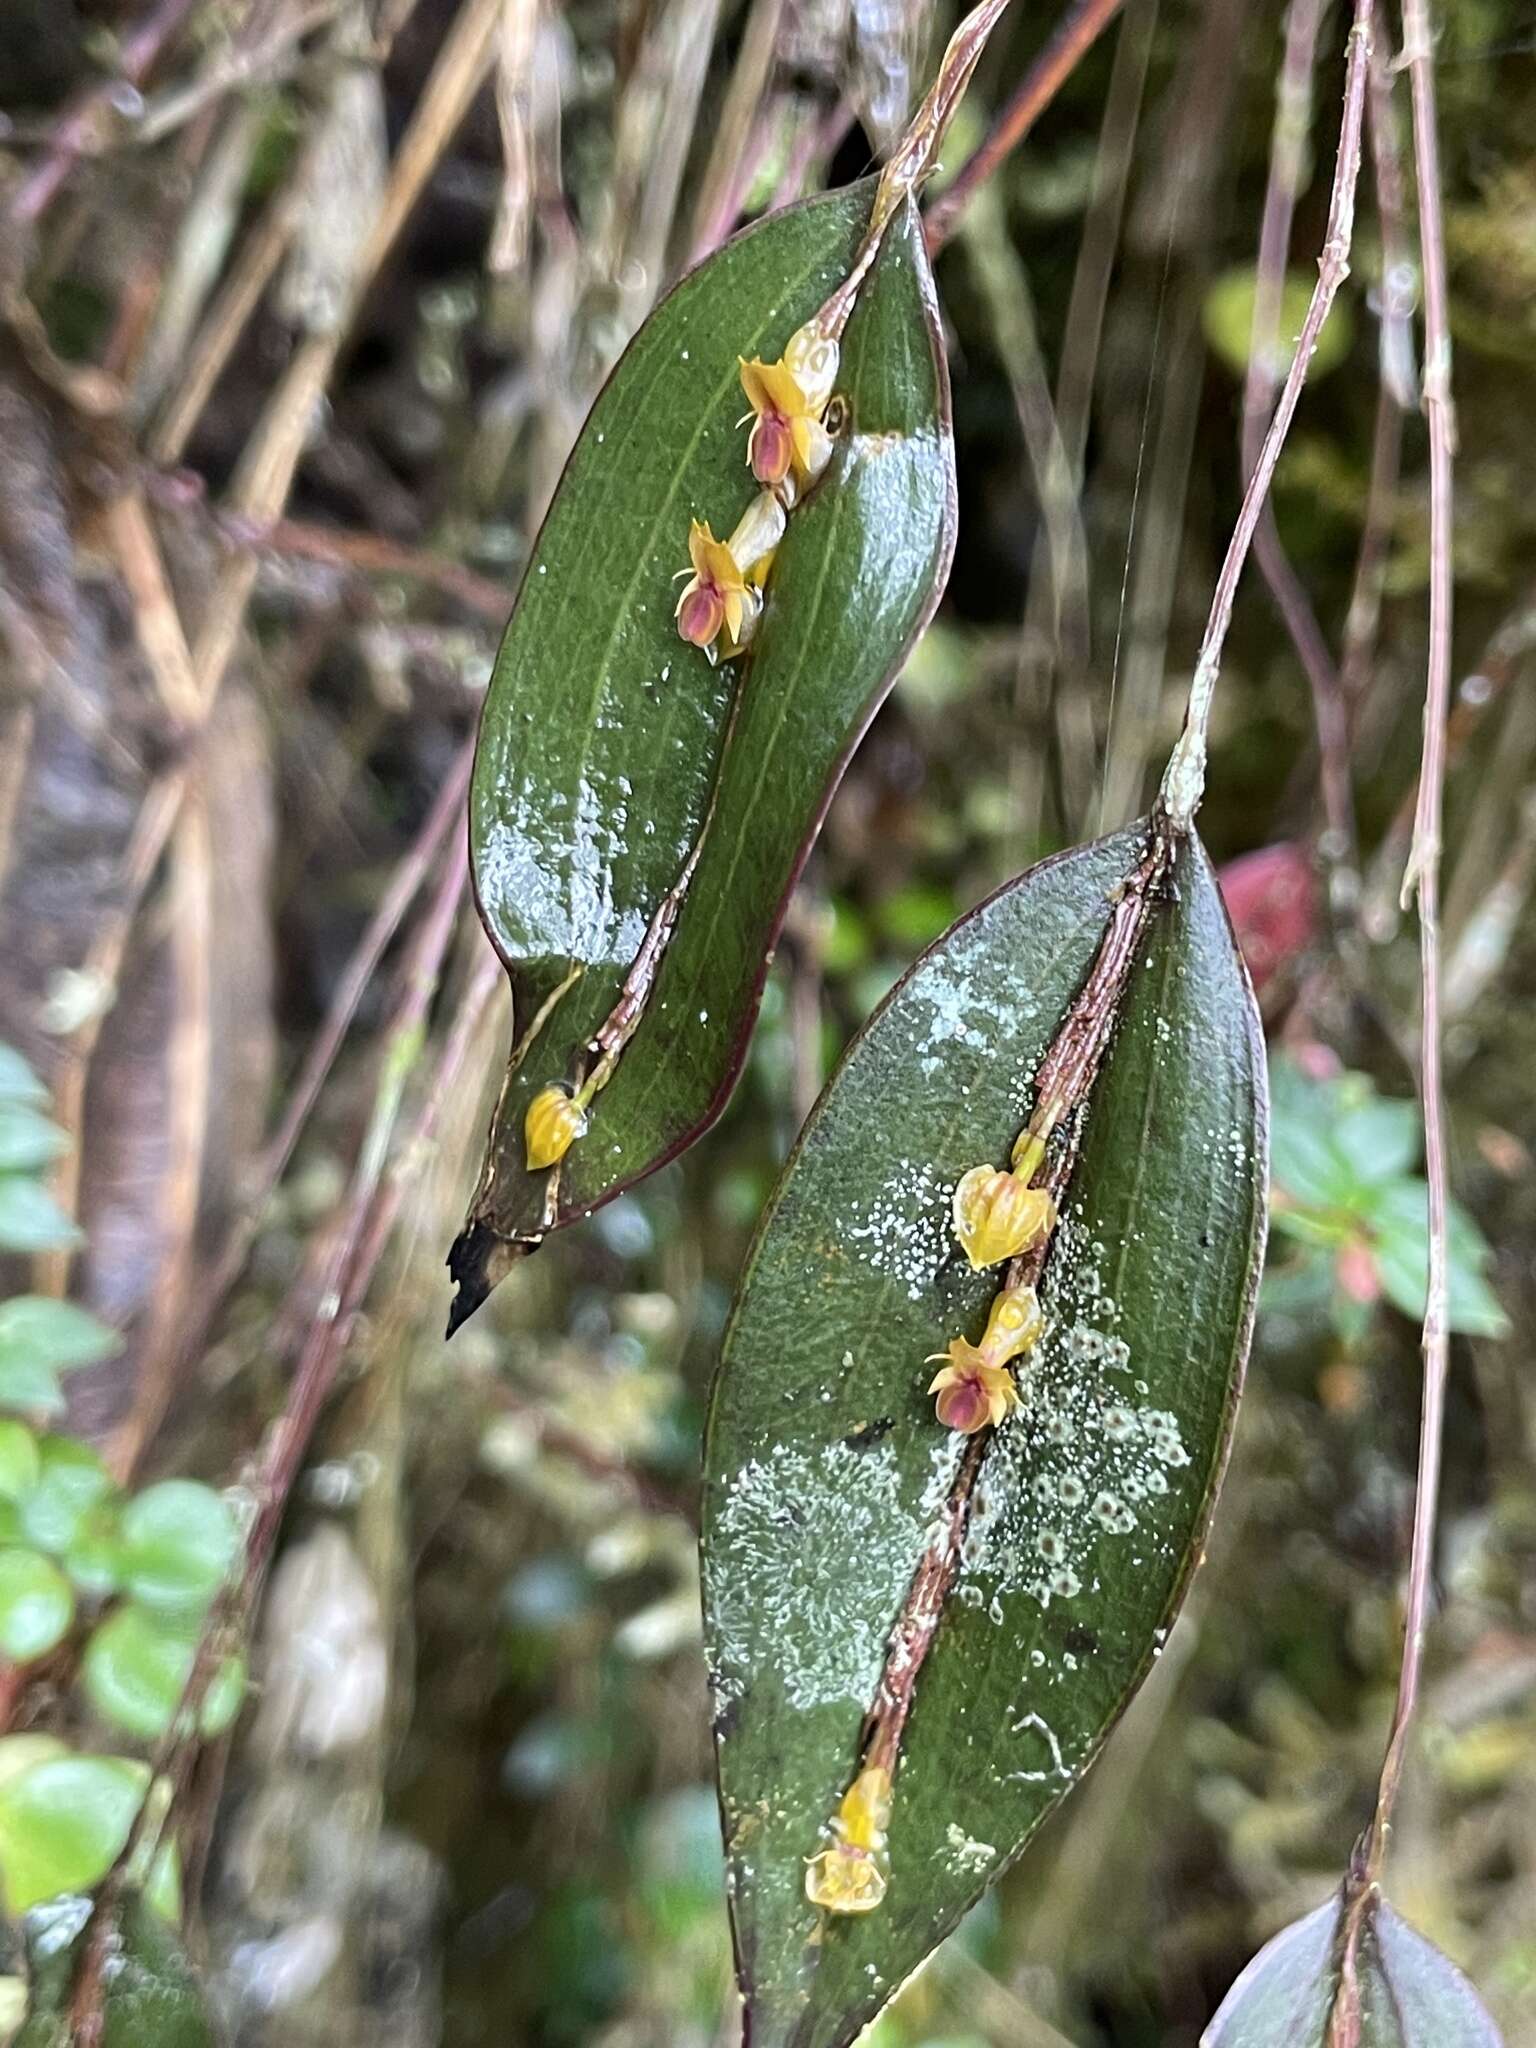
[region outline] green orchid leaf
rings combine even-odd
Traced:
[[[1362,1929],[1358,1961],[1360,2003],[1359,2048],[1501,2048],[1500,2034],[1463,1973],[1383,1900],[1377,1903]],[[1329,2022],[1339,1984],[1340,1902],[1334,1899],[1276,1935],[1242,1973],[1201,2038],[1201,2048],[1327,2048]]]
[[[827,472],[789,517],[749,660],[714,667],[676,634],[674,582],[695,515],[727,535],[756,490],[745,462],[737,356],[776,356],[846,274],[868,219],[871,185],[812,200],[747,230],[682,282],[637,335],[591,414],[534,550],[485,705],[470,802],[473,866],[482,919],[512,978],[517,1038],[552,1004],[509,1074],[470,1219],[450,1261],[460,1285],[455,1322],[476,1305],[510,1256],[609,1199],[688,1145],[722,1110],[739,1071],[787,898],[845,763],[937,600],[953,546],[954,492],[947,381],[932,282],[915,211],[893,220],[845,332],[837,385],[847,415]],[[568,1079],[594,1032],[614,1010],[649,928],[697,845],[700,856],[633,1040],[561,1168],[557,1196],[547,1207],[550,1174],[528,1172],[522,1124],[538,1089]]]
[[[1251,996],[1204,850],[1189,842],[1153,905],[1087,1118],[1041,1290],[1050,1326],[1023,1375],[1023,1407],[986,1442],[953,1584],[919,1671],[895,1775],[887,1896],[867,1914],[824,1915],[806,1901],[806,1868],[854,1771],[894,1625],[968,1442],[937,1427],[924,1362],[957,1334],[976,1338],[999,1280],[956,1257],[949,1210],[958,1177],[981,1161],[1005,1161],[1030,1107],[1033,1075],[1095,957],[1114,899],[1146,845],[1143,826],[1044,862],[982,905],[920,959],[850,1047],[788,1162],[746,1267],[712,1397],[704,1463],[705,1628],[738,1967],[754,2048],[839,2048],[852,2039],[1008,1863],[1087,1766],[1157,1654],[1197,1560],[1231,1430],[1262,1256],[1266,1175],[1264,1058]]]

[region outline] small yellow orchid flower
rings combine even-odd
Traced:
[[[1017,1385],[1007,1366],[993,1364],[980,1348],[959,1337],[951,1340],[947,1354],[950,1361],[933,1379],[927,1391],[936,1397],[936,1416],[941,1425],[968,1435],[988,1426],[996,1427],[1021,1403]]]
[[[530,1171],[538,1171],[553,1165],[563,1158],[572,1144],[586,1133],[589,1120],[566,1089],[558,1084],[550,1084],[538,1091],[529,1103],[524,1124],[527,1163]]]
[[[840,352],[836,341],[808,326],[795,333],[778,363],[740,359],[741,384],[755,417],[748,445],[748,462],[757,480],[776,488],[789,479],[801,490],[822,473],[830,457],[832,443],[821,420],[836,376]]]
[[[886,1876],[870,1853],[851,1844],[840,1842],[811,1860],[806,1871],[805,1888],[808,1901],[834,1914],[858,1914],[873,1911],[881,1904],[887,1889]]]
[[[679,634],[686,641],[703,649],[713,664],[718,658],[716,643],[724,630],[732,642],[739,640],[745,614],[752,603],[742,571],[726,542],[715,539],[708,523],[694,519],[690,524],[688,547],[693,572],[678,601],[675,615]]]
[[[880,1861],[891,1811],[892,1783],[889,1771],[877,1766],[863,1770],[843,1797],[832,1825],[837,1840],[834,1846],[812,1859],[807,1869],[806,1894],[812,1903],[834,1913],[863,1913],[877,1908],[886,1893],[887,1880]]]
[[[1056,1223],[1056,1205],[1047,1191],[1030,1187],[1020,1176],[983,1165],[966,1172],[955,1189],[952,1208],[954,1231],[974,1271],[982,1270],[1019,1255],[1045,1237]]]
[[[677,604],[677,623],[680,636],[703,649],[712,664],[739,656],[752,637],[763,607],[762,587],[786,524],[785,508],[770,491],[758,493],[726,542],[716,541],[707,522],[691,522],[688,548],[694,571]]]

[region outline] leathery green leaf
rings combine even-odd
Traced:
[[[752,499],[737,356],[774,358],[847,272],[869,215],[870,184],[779,213],[731,242],[677,287],[636,337],[588,419],[531,560],[485,705],[470,803],[473,865],[482,918],[513,980],[515,1039],[579,967],[508,1081],[490,1140],[480,1189],[452,1263],[461,1284],[459,1318],[481,1298],[506,1245],[525,1249],[543,1235],[547,1175],[526,1170],[522,1120],[532,1094],[566,1075],[617,1002],[651,920],[679,878],[717,796],[697,867],[636,1035],[562,1168],[555,1228],[585,1214],[689,1144],[723,1107],[740,1066],[785,904],[844,763],[937,600],[953,546],[954,500],[947,375],[921,228],[912,209],[893,220],[846,329],[837,386],[848,416],[827,473],[789,517],[749,660],[715,667],[676,634],[673,604],[692,516],[726,536]]]
[[[1359,2048],[1502,2048],[1500,2033],[1464,1974],[1381,1898],[1369,1909],[1361,1931],[1356,1969],[1359,1992]],[[1239,1976],[1202,2037],[1201,2048],[1327,2048],[1330,2020],[1340,1981],[1341,1905],[1337,1897],[1276,1935]]]
[[[1187,841],[1152,907],[1087,1117],[1040,1292],[1050,1325],[1021,1379],[1023,1406],[988,1443],[952,1588],[918,1674],[895,1777],[887,1896],[874,1912],[832,1917],[807,1903],[804,1873],[855,1770],[889,1639],[966,1441],[936,1427],[925,1360],[956,1334],[978,1337],[999,1274],[972,1274],[951,1237],[950,1202],[959,1175],[981,1161],[1004,1162],[1030,1108],[1032,1075],[1094,959],[1114,897],[1147,843],[1141,826],[1044,862],[985,903],[922,956],[847,1052],[787,1165],[744,1272],[712,1398],[705,1457],[704,1558],[706,1634],[738,1967],[753,2048],[838,2048],[856,2035],[1022,1846],[1091,1760],[1158,1652],[1199,1554],[1233,1420],[1262,1254],[1266,1168],[1265,1058],[1251,995],[1203,849]]]

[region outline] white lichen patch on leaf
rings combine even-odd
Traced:
[[[993,1845],[970,1836],[957,1823],[950,1823],[946,1830],[945,1847],[939,1853],[950,1869],[961,1872],[979,1873],[985,1870],[996,1858],[998,1852]]]
[[[801,1711],[845,1700],[867,1706],[883,1668],[891,1627],[953,1480],[959,1442],[946,1435],[934,1449],[927,1484],[914,1502],[890,1442],[859,1449],[839,1440],[811,1451],[783,1443],[737,1471],[710,1538],[713,1637],[710,1656],[718,1707],[775,1674],[791,1707]]]
[[[842,1233],[862,1263],[902,1285],[911,1301],[921,1300],[950,1255],[949,1214],[954,1188],[931,1164],[900,1158],[867,1203],[853,1209]]]
[[[1071,1780],[1072,1768],[1064,1759],[1059,1739],[1049,1724],[1037,1712],[1029,1711],[1012,1724],[1010,1731],[1015,1736],[1028,1739],[1044,1746],[1044,1755],[1038,1767],[1027,1766],[1007,1771],[1006,1777],[1020,1782],[1033,1783]]]
[[[1104,1545],[1136,1538],[1133,1565],[1163,1554],[1168,1538],[1161,1533],[1158,1503],[1190,1459],[1176,1415],[1146,1401],[1130,1347],[1116,1329],[1120,1314],[1103,1280],[1107,1249],[1071,1218],[1063,1218],[1042,1291],[1048,1328],[1021,1379],[1022,1407],[999,1432],[990,1454],[965,1542],[962,1593],[969,1587],[971,1604],[999,1612],[998,1601],[1023,1594],[1044,1609],[1094,1588],[1107,1557]]]

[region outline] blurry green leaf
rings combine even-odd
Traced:
[[[930,944],[948,928],[957,913],[952,890],[926,883],[911,883],[892,892],[880,901],[875,912],[878,928],[889,943],[904,949],[919,948]]]
[[[37,1442],[32,1431],[22,1423],[10,1418],[0,1418],[0,1496],[13,1502],[19,1500],[31,1490],[39,1476],[40,1458]]]
[[[118,1727],[147,1741],[164,1734],[176,1712],[193,1669],[196,1635],[141,1607],[130,1603],[115,1610],[95,1629],[82,1661],[81,1677],[85,1692],[98,1713]],[[245,1675],[243,1660],[231,1657],[220,1667],[205,1696],[199,1727],[204,1735],[218,1734],[234,1720],[244,1695]]]
[[[8,1355],[0,1348],[0,1409],[14,1410],[48,1419],[62,1413],[66,1404],[57,1376],[52,1368],[33,1358],[20,1355]]]
[[[122,1904],[111,1969],[104,1977],[104,2025],[101,2048],[216,2048],[216,2036],[201,1989],[176,1933],[147,1895],[143,1902],[131,1897]],[[70,2005],[84,1931],[71,1943],[49,1938],[51,1930],[35,1929],[32,1962],[33,2001],[29,2019],[12,2048],[72,2048]]]
[[[1218,357],[1239,379],[1246,375],[1251,347],[1257,276],[1251,265],[1231,269],[1209,286],[1201,313],[1207,341]],[[1312,296],[1315,279],[1298,273],[1285,278],[1270,373],[1277,383],[1286,377]],[[1353,340],[1353,319],[1348,303],[1341,298],[1335,302],[1322,329],[1307,371],[1311,383],[1345,360]]]
[[[33,1171],[47,1167],[69,1149],[69,1138],[46,1116],[31,1105],[0,1099],[0,1172]]]
[[[28,1541],[56,1555],[65,1552],[77,1538],[92,1507],[113,1491],[112,1477],[97,1454],[73,1438],[52,1434],[39,1440],[40,1469],[36,1485],[21,1506],[22,1527]]]
[[[1375,1261],[1383,1290],[1395,1307],[1419,1321],[1425,1313],[1428,1281],[1428,1190],[1425,1182],[1404,1181],[1383,1192],[1372,1214]],[[1450,1328],[1467,1334],[1501,1337],[1509,1334],[1509,1319],[1480,1270],[1489,1256],[1487,1245],[1472,1219],[1453,1202],[1448,1213],[1448,1307]]]
[[[563,1077],[616,1003],[650,921],[678,879],[716,791],[716,812],[638,1033],[562,1169],[556,1227],[579,1218],[692,1141],[722,1109],[738,1074],[786,900],[843,765],[937,599],[953,544],[953,469],[947,384],[930,273],[915,212],[895,218],[849,322],[837,384],[852,413],[825,477],[790,517],[749,661],[714,669],[676,634],[672,577],[684,565],[690,516],[727,535],[755,492],[744,457],[737,355],[774,357],[844,275],[867,222],[871,185],[811,200],[746,231],[688,277],[643,326],[592,411],[536,546],[485,705],[471,799],[472,850],[481,915],[513,978],[517,1033],[579,963],[583,976],[560,1001],[502,1097],[478,1200],[453,1260],[463,1315],[484,1292],[499,1243],[539,1241],[548,1175],[526,1171],[522,1120],[533,1091]]]
[[[1498,2032],[1464,1974],[1382,1900],[1366,1922],[1359,1948],[1360,2020],[1357,2048],[1502,2048]],[[1334,1899],[1274,1937],[1237,1980],[1201,2038],[1201,2048],[1324,2048],[1339,1977],[1336,1955],[1339,1903]]]
[[[9,1044],[0,1041],[0,1104],[46,1105],[48,1092],[23,1056]]]
[[[68,1754],[67,1746],[59,1737],[39,1732],[0,1737],[0,1785],[3,1785],[40,1762]]]
[[[29,1359],[63,1372],[99,1361],[122,1349],[122,1336],[76,1303],[27,1294],[0,1302],[0,1374],[16,1360]]]
[[[81,1233],[42,1183],[28,1174],[0,1172],[0,1250],[29,1253],[73,1246],[81,1242]]]
[[[239,1547],[239,1534],[226,1502],[210,1488],[192,1481],[168,1480],[151,1486],[124,1505],[120,1520],[121,1569],[128,1592],[143,1606],[169,1610],[195,1610],[206,1606],[226,1577]]]
[[[7,1911],[16,1914],[63,1893],[87,1890],[100,1881],[123,1848],[150,1780],[148,1766],[120,1758],[70,1755],[44,1760],[0,1784],[0,1882]]]
[[[120,1503],[109,1499],[97,1503],[88,1512],[62,1556],[64,1568],[77,1588],[93,1599],[100,1600],[119,1590],[122,1584],[123,1564],[119,1520]]]
[[[1251,999],[1209,865],[1197,844],[1181,852],[1173,891],[1156,902],[1084,1128],[1083,1149],[1042,1289],[1051,1329],[1029,1364],[1023,1410],[987,1447],[959,1572],[919,1678],[896,1777],[887,1898],[869,1915],[824,1919],[805,1901],[805,1868],[854,1769],[892,1628],[957,1466],[959,1442],[935,1426],[924,1361],[958,1331],[976,1336],[998,1281],[955,1257],[948,1210],[958,1175],[981,1160],[1007,1158],[1038,1062],[1091,965],[1114,893],[1143,851],[1140,827],[1046,862],[992,898],[921,959],[851,1048],[792,1154],[745,1271],[711,1402],[704,1496],[706,1630],[737,1950],[755,2048],[830,2048],[849,2041],[975,1901],[1086,1767],[1157,1652],[1198,1555],[1231,1425],[1264,1235],[1263,1052]]]
[[[19,1548],[0,1549],[0,1656],[17,1664],[31,1661],[53,1650],[68,1632],[74,1613],[74,1595],[68,1581],[50,1560],[35,1551]]]

